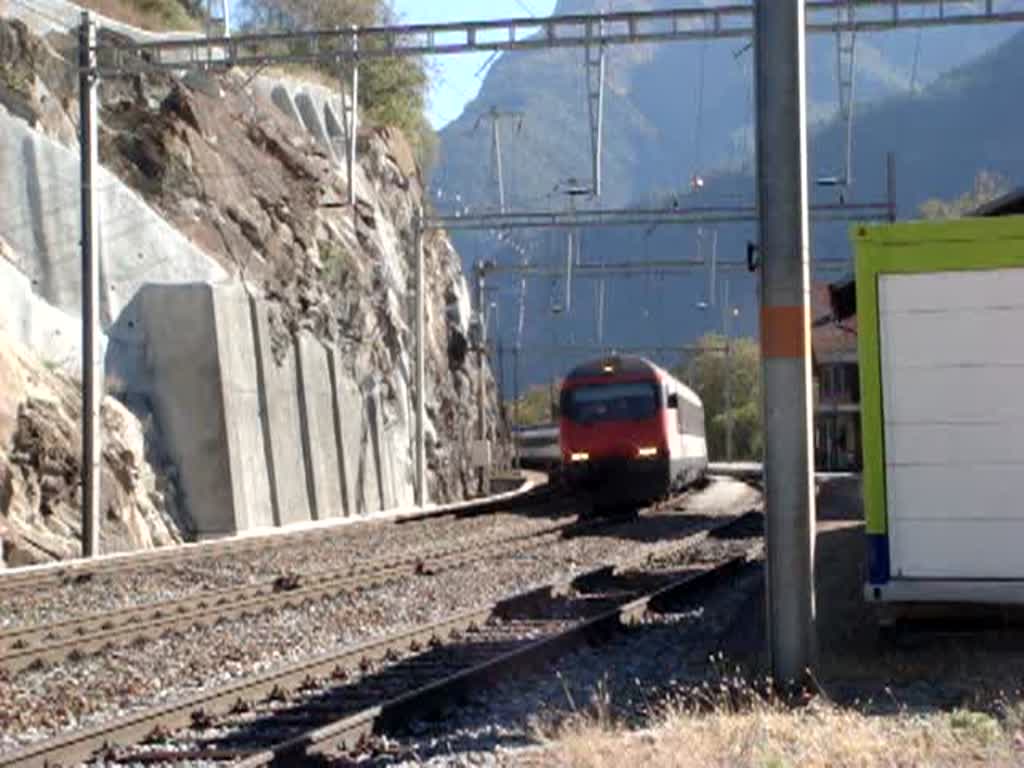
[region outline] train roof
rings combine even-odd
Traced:
[[[632,375],[651,374],[657,376],[666,374],[659,367],[650,361],[636,356],[618,356],[612,355],[583,363],[570,370],[566,377],[567,380],[601,377],[609,375]]]
[[[698,407],[702,407],[701,400],[694,391],[667,371],[651,361],[638,356],[622,356],[612,355],[583,363],[570,370],[563,382],[563,387],[575,380],[599,378],[610,376],[641,376],[645,374],[657,379],[673,383],[685,399]]]

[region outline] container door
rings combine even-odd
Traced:
[[[993,270],[880,276],[879,291],[887,507],[893,577],[899,578],[1024,579],[1024,504],[1021,499],[1021,481],[1024,476],[1024,301],[1024,269]]]

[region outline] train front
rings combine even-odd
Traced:
[[[669,490],[669,458],[663,417],[662,389],[655,367],[640,359],[612,359],[585,364],[574,369],[563,381],[560,400],[560,442],[565,478],[572,487],[589,493],[598,508],[639,505],[662,496]]]

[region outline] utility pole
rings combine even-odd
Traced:
[[[572,275],[574,262],[577,258],[578,246],[578,234],[575,223],[576,209],[576,197],[592,193],[590,189],[579,185],[576,179],[569,179],[565,190],[568,200],[570,225],[567,229],[567,256],[565,276],[565,298],[564,309],[567,315],[571,310],[572,288]]]
[[[357,146],[359,125],[358,116],[359,84],[359,27],[352,24],[350,48],[352,57],[349,100],[346,101],[344,92],[341,93],[346,144],[346,167],[348,179],[348,203],[353,209],[353,221],[355,217],[356,186],[355,177],[357,166]]]
[[[83,380],[82,425],[82,556],[88,558],[99,555],[99,514],[101,498],[101,408],[103,384],[103,374],[99,343],[99,269],[96,260],[98,253],[98,218],[94,193],[95,178],[98,168],[98,135],[96,55],[96,29],[88,11],[82,11],[79,35],[80,146],[81,180],[81,235]]]
[[[754,7],[757,125],[757,191],[762,279],[761,337],[764,395],[768,637],[774,677],[780,684],[802,677],[813,662],[815,639],[814,570],[813,566],[815,501],[813,487],[810,342],[806,98],[805,8],[803,0],[757,0]]]
[[[588,113],[590,126],[592,171],[591,194],[595,197],[600,196],[602,187],[603,114],[605,74],[605,45],[588,42],[584,50],[588,97]],[[604,36],[604,23],[601,19],[597,24],[597,38]],[[588,24],[586,31],[588,40],[594,36],[593,24]]]
[[[723,283],[723,330],[725,337],[725,382],[724,389],[726,422],[725,427],[725,450],[727,463],[733,461],[733,424],[732,401],[732,347],[731,343],[732,335],[731,321],[733,316],[733,309],[730,303],[729,288],[729,283],[726,279]]]
[[[480,463],[479,472],[479,485],[481,494],[485,495],[489,492],[488,471],[485,458],[487,441],[486,417],[486,390],[485,373],[486,351],[486,286],[485,282],[486,272],[485,264],[481,261],[477,266],[477,278],[478,300],[477,307],[478,335],[478,426],[479,454],[477,458]]]
[[[425,506],[428,498],[427,489],[426,456],[425,448],[426,394],[425,359],[425,290],[423,229],[421,217],[418,213],[414,220],[415,282],[415,423],[415,456],[416,504],[421,508]]]
[[[499,209],[501,213],[506,213],[505,200],[504,179],[502,163],[500,126],[500,120],[495,117],[492,120],[492,143],[495,171],[497,179],[499,198]]]
[[[492,160],[497,188],[499,211],[504,214],[506,210],[501,131],[501,121],[505,119],[515,119],[517,123],[517,130],[521,130],[522,125],[523,113],[499,110],[496,106],[492,106],[488,111],[480,115],[474,126],[474,132],[484,119],[490,119],[492,126],[491,136],[492,146]]]

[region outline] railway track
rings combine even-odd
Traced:
[[[184,598],[78,617],[57,623],[14,628],[0,633],[0,668],[12,673],[46,662],[61,662],[103,649],[135,642],[243,616],[278,610],[348,591],[371,588],[400,578],[462,567],[484,559],[507,557],[544,546],[563,537],[601,527],[607,523],[580,524],[573,520],[549,525],[537,530],[421,551],[396,557],[364,561],[355,566],[322,573],[285,575],[253,584],[204,592]]]
[[[103,764],[239,764],[248,766],[305,764],[313,755],[353,751],[367,735],[407,721],[512,672],[520,673],[581,645],[599,639],[645,614],[652,606],[682,597],[715,583],[743,565],[743,555],[689,564],[707,538],[744,524],[746,514],[684,537],[657,558],[671,569],[654,569],[648,560],[593,569],[571,580],[556,582],[504,600],[220,688],[29,747],[0,758],[0,766],[68,765],[95,758]],[[674,553],[687,556],[674,562]]]
[[[307,529],[290,533],[279,533],[189,544],[114,556],[97,560],[79,560],[47,568],[33,568],[0,574],[0,597],[62,584],[86,581],[99,576],[130,573],[137,570],[170,565],[192,564],[204,561],[215,561],[228,555],[242,556],[268,550],[297,548],[343,532],[344,526]],[[491,499],[444,508],[432,509],[420,514],[379,522],[383,524],[407,525],[441,517],[473,517],[505,511],[511,512],[559,501],[560,493],[550,486],[538,486],[514,498]],[[372,517],[366,523],[373,523]]]

